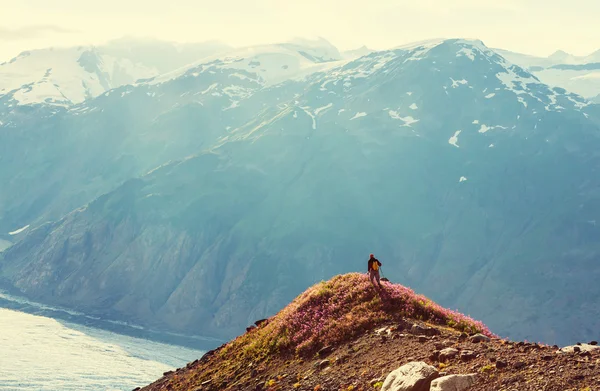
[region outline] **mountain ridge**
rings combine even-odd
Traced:
[[[597,292],[593,285],[595,249],[594,204],[598,110],[576,94],[544,85],[534,76],[475,41],[451,40],[379,52],[266,88],[258,72],[239,72],[252,61],[207,63],[164,83],[121,87],[55,117],[72,123],[84,160],[70,160],[69,145],[55,151],[58,162],[84,177],[117,172],[120,180],[108,183],[91,201],[68,200],[79,209],[65,217],[60,212],[43,231],[32,224],[17,243],[0,255],[1,275],[30,297],[122,317],[159,328],[231,337],[250,321],[276,312],[309,283],[364,266],[358,258],[377,248],[391,277],[422,290],[446,306],[465,308],[501,332],[516,332],[523,338],[580,340],[594,332],[594,311],[586,308]],[[19,206],[29,195],[15,187],[13,213],[2,216],[8,233],[31,222]],[[83,191],[76,181],[69,188],[61,177],[62,192],[52,193],[55,199]],[[505,314],[530,313],[527,324],[513,325]],[[24,153],[4,142],[4,154],[17,160]],[[114,157],[90,148],[110,142]],[[576,330],[568,325],[582,318],[593,320]],[[26,177],[7,170],[7,183]],[[571,257],[586,267],[570,270]],[[480,297],[494,298],[489,306]]]
[[[520,390],[563,390],[565,386],[580,388],[600,383],[600,376],[595,364],[600,356],[600,349],[596,342],[562,349],[541,344],[499,339],[482,324],[460,314],[443,308],[405,287],[384,281],[382,287],[376,289],[365,274],[349,273],[319,283],[308,289],[273,317],[257,321],[240,336],[181,368],[167,373],[151,385],[136,389],[144,391],[171,390],[282,390],[287,389],[310,390],[365,390],[372,389],[417,391],[434,390],[495,390],[509,385]],[[577,363],[568,375],[557,373],[555,367]],[[416,366],[429,369],[427,375],[411,369]],[[545,371],[551,371],[549,376],[538,376]],[[468,378],[468,382],[458,381],[461,377]]]

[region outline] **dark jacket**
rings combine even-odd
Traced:
[[[379,267],[382,265],[380,261],[378,259],[374,258],[370,258],[368,262],[368,271],[371,271],[372,269],[373,263],[375,263],[376,262]]]

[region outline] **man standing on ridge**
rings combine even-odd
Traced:
[[[376,280],[379,287],[379,288],[383,288],[380,282],[380,274],[379,269],[382,264],[381,263],[378,259],[374,257],[374,254],[370,254],[370,257],[368,263],[368,271],[370,280],[374,287],[376,287],[375,284],[374,279]]]

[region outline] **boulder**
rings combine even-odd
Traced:
[[[318,362],[318,367],[322,369],[327,367],[330,366],[330,362],[331,363],[329,359],[325,359],[323,360]]]
[[[482,342],[490,342],[490,338],[485,335],[478,333],[480,334],[476,334],[470,337],[471,342],[477,343]]]
[[[436,368],[423,362],[409,362],[390,373],[386,378],[381,389],[383,391],[429,391],[431,382],[438,376],[438,372]]]
[[[431,384],[430,391],[461,391],[469,389],[476,381],[476,374],[468,374],[466,375],[450,375],[446,376],[433,380]]]
[[[462,350],[460,354],[460,359],[463,361],[468,361],[473,359],[477,357],[476,353],[470,350]]]
[[[411,333],[415,335],[421,335],[430,336],[439,335],[442,333],[436,328],[430,327],[418,325],[419,324],[414,324],[411,328]]]
[[[458,350],[454,348],[446,348],[440,351],[438,356],[440,361],[445,361],[451,359],[455,357],[459,354]]]
[[[561,354],[564,353],[587,352],[592,352],[598,350],[600,350],[600,346],[588,344],[580,344],[582,345],[577,345],[567,346],[560,349],[555,353]]]
[[[451,347],[454,344],[451,342],[446,340],[441,342],[436,342],[435,345],[434,345],[437,350],[442,350],[445,348]]]
[[[268,323],[268,319],[260,319],[254,322],[254,324],[258,327],[259,327],[263,324],[267,325],[266,324]]]

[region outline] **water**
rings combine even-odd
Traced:
[[[100,391],[131,390],[136,387],[146,385],[161,377],[163,373],[181,366],[202,356],[202,351],[147,340],[118,334],[108,331],[42,316],[0,308],[0,391],[68,391],[72,390],[85,391]]]

